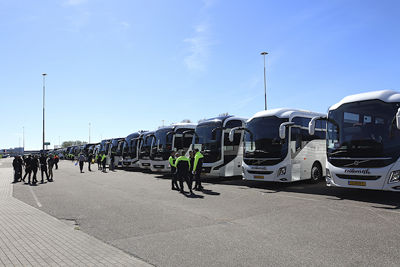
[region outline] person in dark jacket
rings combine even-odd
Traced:
[[[13,183],[17,183],[21,178],[22,180],[22,169],[23,163],[21,158],[18,154],[14,159],[12,164],[14,169],[14,179]]]
[[[175,161],[176,161],[175,157],[175,153],[176,152],[172,151],[170,156],[168,160],[171,167],[171,190],[179,190],[179,186],[178,186],[176,174]]]
[[[93,158],[93,154],[91,153],[90,152],[87,159],[88,163],[88,171],[91,172],[91,165]]]
[[[25,174],[23,178],[22,177],[22,181],[26,182],[25,181],[25,179],[28,174],[28,179],[30,184],[32,169],[31,163],[32,161],[32,156],[30,155],[27,156],[29,157],[26,157],[24,161],[25,169]]]
[[[38,157],[36,154],[32,159],[31,164],[31,168],[33,173],[32,184],[32,185],[36,185],[37,181],[37,173],[39,166],[39,162]],[[29,184],[31,183],[30,179],[30,175],[29,178]]]
[[[184,180],[187,183],[190,193],[193,194],[192,189],[192,185],[190,181],[189,175],[190,163],[190,159],[183,155],[177,158],[175,162],[175,166],[177,170],[177,177],[179,181],[180,185],[180,192],[183,193],[184,193]]]
[[[80,170],[81,173],[83,173],[83,171],[84,163],[86,159],[84,155],[82,154],[84,153],[81,153],[78,158]]]
[[[98,166],[98,170],[102,170],[101,163],[101,154],[98,154],[96,157],[97,162]]]
[[[55,168],[57,171],[58,168],[59,156],[57,155],[54,156],[54,162]]]
[[[54,157],[50,156],[48,160],[48,169],[49,179],[50,177],[49,181],[52,182],[53,180],[53,169],[55,162],[55,161]]]
[[[192,183],[194,179],[193,170],[194,164],[194,160],[195,160],[193,151],[189,151],[189,157],[190,163],[189,176],[191,183]]]
[[[114,166],[115,162],[115,154],[113,151],[110,156],[110,169],[111,171],[115,171],[115,164]]]
[[[46,178],[48,182],[49,181],[49,177],[47,169],[47,157],[45,153],[44,153],[42,154],[41,154],[40,158],[39,158],[41,174],[41,183],[44,183],[44,179],[43,174],[46,174]]]

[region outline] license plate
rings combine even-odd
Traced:
[[[254,176],[254,179],[264,179],[264,176]]]
[[[348,185],[359,186],[366,186],[366,182],[362,181],[350,181],[349,180]]]

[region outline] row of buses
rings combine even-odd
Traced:
[[[328,114],[285,108],[268,110],[259,112],[249,119],[232,116],[224,116],[208,119],[195,124],[187,123],[179,123],[160,128],[154,131],[142,131],[133,133],[124,138],[104,140],[98,144],[70,147],[63,152],[67,158],[74,158],[81,152],[94,155],[106,153],[108,165],[112,154],[115,159],[115,164],[121,167],[146,169],[156,172],[170,172],[168,158],[173,150],[187,155],[190,150],[199,149],[204,154],[203,171],[204,176],[225,177],[242,175],[244,180],[290,182],[309,179],[313,183],[325,177],[328,186],[334,186],[369,189],[400,191],[400,93],[394,91],[384,90],[348,96],[329,108]]]

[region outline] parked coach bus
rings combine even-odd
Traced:
[[[122,149],[124,142],[124,138],[115,138],[111,140],[111,142],[108,153],[107,160],[107,164],[110,164],[111,156],[113,153],[114,157],[114,167],[117,168],[118,166],[122,166]]]
[[[310,122],[309,129],[310,133],[314,133],[315,123],[320,120],[327,120],[327,136],[326,140],[327,154],[327,173],[326,180],[328,186],[396,191],[400,191],[400,92],[385,90],[347,96],[329,109],[327,117],[323,116],[317,117]]]
[[[151,164],[151,160],[150,158],[152,150],[153,140],[155,136],[155,132],[151,131],[146,133],[141,137],[139,149],[139,167],[142,169],[150,169]]]
[[[197,126],[194,133],[193,140],[192,149],[199,149],[204,154],[202,173],[207,176],[222,177],[238,176],[242,174],[243,143],[242,140],[243,132],[239,131],[235,132],[233,141],[229,141],[229,133],[232,128],[237,127],[243,127],[245,123],[245,119],[232,116],[222,116],[201,121]]]
[[[124,143],[123,142],[122,155],[122,166],[128,168],[139,168],[139,152],[142,139],[143,135],[148,131],[141,131],[130,134],[126,137]]]
[[[170,126],[162,127],[155,131],[153,142],[151,157],[151,170],[155,172],[170,172],[171,170],[168,159],[172,151],[176,151],[184,155],[188,150],[191,144],[196,124],[186,123],[178,123]]]
[[[323,114],[308,111],[293,109],[285,109],[281,108],[258,112],[246,122],[246,127],[233,128],[230,133],[230,139],[233,140],[234,133],[239,130],[245,130],[244,145],[243,172],[243,180],[249,180],[287,182],[309,179],[313,182],[317,182],[322,178],[325,173],[326,154],[325,145],[325,125],[320,121],[317,126],[315,135],[310,135],[308,131],[308,125],[312,118],[318,116],[323,116]]]

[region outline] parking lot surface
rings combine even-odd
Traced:
[[[114,172],[101,173],[94,165],[91,172],[79,173],[79,168],[70,161],[61,161],[59,170],[54,171],[55,182],[31,186],[20,183],[14,185],[14,197],[67,223],[72,223],[82,231],[156,266],[250,266],[275,265],[296,266],[300,265],[323,266],[359,266],[363,265],[398,266],[400,262],[398,247],[400,243],[400,197],[397,193],[325,187],[325,183],[311,184],[305,182],[286,184],[247,182],[239,178],[227,179],[208,179],[204,184],[205,190],[194,195],[182,194],[171,190],[171,183],[167,175],[121,170]]]

